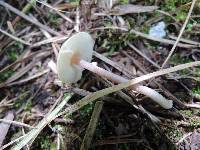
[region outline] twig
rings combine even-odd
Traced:
[[[162,65],[161,69],[162,68],[166,65],[166,64],[172,55],[175,50],[176,47],[183,33],[188,22],[191,15],[193,9],[197,0],[193,0],[189,11],[186,19],[183,25],[177,38],[174,44],[167,57]]]
[[[67,36],[60,36],[56,37],[47,37],[49,38],[35,43],[34,44],[33,43],[31,47],[33,48],[34,47],[38,47],[42,45],[50,43],[59,41],[63,41],[67,39],[69,37]]]
[[[7,123],[7,124],[11,124],[24,127],[30,128],[34,129],[32,128],[36,128],[34,127],[24,123],[19,122],[6,119],[0,119],[0,122]]]
[[[0,122],[0,147],[2,147],[3,142],[5,138],[10,127],[11,123],[6,123],[2,122],[1,124]],[[13,111],[9,111],[8,113],[4,118],[4,120],[13,120],[14,119],[14,115]]]
[[[77,32],[79,32],[80,28],[80,10],[78,6],[76,9],[76,23],[74,27],[74,30]]]
[[[30,45],[28,46],[32,45],[30,43],[23,40],[17,37],[16,37],[13,35],[1,29],[0,28],[0,32],[2,32],[4,34],[8,36],[16,41],[17,41],[26,45]]]
[[[187,39],[183,38],[180,38],[179,42],[180,41],[188,44],[197,45],[199,47],[200,47],[200,43],[198,42]],[[176,39],[178,38],[172,35],[169,35],[169,39],[170,38],[174,40],[178,40]]]
[[[29,22],[30,22],[39,27],[45,30],[54,35],[61,35],[61,34],[53,30],[49,27],[45,25],[44,25],[39,22],[35,20],[34,20],[22,12],[17,9],[13,7],[7,3],[3,1],[0,1],[0,5],[1,5],[13,12],[19,16],[20,16]]]
[[[93,111],[89,124],[87,128],[86,133],[84,137],[83,142],[82,142],[80,150],[88,150],[91,144],[91,142],[93,138],[94,133],[96,129],[97,123],[99,119],[101,111],[103,106],[103,102],[101,101],[99,101],[95,103],[95,107],[94,107]]]

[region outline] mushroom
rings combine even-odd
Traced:
[[[70,37],[62,46],[59,52],[59,53],[57,61],[57,66],[58,76],[61,81],[68,84],[75,83],[79,80],[81,79],[82,73],[83,70],[86,69],[98,75],[106,78],[116,83],[119,83],[128,82],[128,79],[122,77],[106,70],[95,65],[91,63],[94,44],[94,40],[92,38],[88,33],[84,32],[79,32]],[[141,85],[135,85],[131,87],[131,89],[150,98],[161,106],[166,109],[170,109],[173,105],[172,100],[168,100],[165,98],[160,94],[154,90],[148,87]]]

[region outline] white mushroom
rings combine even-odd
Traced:
[[[95,65],[91,63],[90,62],[92,58],[93,49],[94,45],[94,41],[90,35],[88,33],[84,32],[79,32],[74,35],[67,40],[62,46],[58,56],[57,64],[58,76],[61,81],[69,84],[74,83],[81,79],[83,69],[86,69],[92,72],[108,79],[116,83],[121,83],[126,82],[129,80],[106,70]],[[154,90],[145,86],[140,85],[136,85],[130,88],[134,90],[149,97],[161,106],[166,109],[170,109],[173,105],[172,101],[165,98],[160,94]]]
[[[84,60],[90,62],[92,58],[93,49],[94,43],[94,41],[88,33],[84,32],[79,32],[68,39],[62,46],[59,53],[58,58],[57,64],[58,76],[60,80],[66,83],[75,83],[79,80],[81,79],[83,68],[78,65],[74,65],[77,64],[79,60]]]

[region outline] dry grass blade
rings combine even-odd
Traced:
[[[39,42],[33,44],[31,47],[36,47],[46,44],[59,41],[63,41],[67,39],[69,37],[67,36],[60,36],[56,37],[52,37]]]
[[[48,66],[56,75],[57,73],[57,68],[56,63],[52,60],[50,60],[48,64]]]
[[[23,139],[25,135],[24,135],[20,137],[14,140],[13,140],[10,142],[6,144],[1,147],[2,150],[8,147],[14,143],[22,139],[22,137]]]
[[[11,123],[6,123],[2,122],[1,124],[0,122],[0,147],[2,147],[3,142],[5,138],[10,127]],[[14,113],[11,111],[7,112],[9,113],[3,118],[6,120],[13,120],[14,118]]]
[[[71,97],[72,95],[73,94],[68,94],[68,96],[66,96],[66,98],[62,100],[62,101],[54,110],[49,112],[39,123],[36,127],[37,128],[33,129],[26,134],[25,135],[23,139],[12,148],[14,150],[19,150],[21,149],[31,141],[33,141],[46,125],[48,124],[57,117],[58,114],[63,108],[67,103]]]
[[[86,133],[84,137],[83,142],[82,142],[80,150],[85,150],[89,149],[94,133],[96,129],[97,124],[101,111],[103,107],[103,102],[101,101],[97,101],[95,105],[93,111],[89,124],[87,128]]]
[[[146,6],[134,5],[130,4],[126,4],[124,5],[118,5],[113,8],[110,13],[110,15],[123,15],[135,13],[138,13],[151,12],[159,8],[157,7],[159,6]]]
[[[31,44],[13,35],[8,33],[5,31],[1,29],[0,28],[0,32],[1,32],[6,35],[18,42],[22,43],[26,45],[29,45],[30,47]]]
[[[7,124],[11,124],[23,127],[31,128],[32,129],[36,127],[33,127],[27,124],[15,121],[4,119],[0,119],[0,122],[7,123]]]

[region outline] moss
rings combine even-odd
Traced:
[[[15,71],[9,70],[1,73],[0,74],[0,82],[4,82],[6,80],[10,77],[11,77],[14,72]]]
[[[192,1],[188,0],[165,0],[165,1],[161,6],[161,8],[167,11],[176,11],[177,9],[177,7],[179,7]]]
[[[30,91],[24,91],[26,92],[22,92],[22,94],[18,95],[18,99],[15,101],[14,106],[15,109],[19,109],[20,108],[22,104],[24,99],[28,96],[29,92]]]
[[[58,25],[62,23],[62,20],[56,13],[50,12],[47,14],[47,18],[50,23],[54,25]]]
[[[185,57],[181,57],[180,54],[177,53],[173,55],[170,60],[170,63],[176,65],[186,63],[192,62],[193,60],[189,58]]]
[[[42,137],[40,141],[41,148],[44,149],[50,149],[48,148],[52,145],[50,139],[46,136],[44,137]]]
[[[101,47],[102,47],[108,50],[108,51],[107,55],[109,56],[113,54],[115,52],[119,50],[123,47],[126,47],[127,46],[127,42],[129,41],[132,41],[137,38],[136,37],[134,34],[128,33],[114,33],[109,31],[105,34],[100,34],[99,36],[102,38],[103,42],[102,41]]]
[[[179,21],[184,21],[186,19],[189,9],[190,8],[181,7],[181,6],[190,2],[192,1],[189,0],[165,0],[165,2],[161,4],[161,10],[162,10],[173,13],[175,18]]]
[[[192,110],[181,110],[179,111],[180,113],[185,115],[189,118],[187,122],[189,123],[189,126],[187,127],[194,128],[199,127],[200,125],[200,118],[196,116],[198,116],[200,112],[200,110],[194,110],[196,109]]]
[[[190,126],[196,128],[200,126],[200,118],[193,117],[190,121]]]
[[[23,44],[19,42],[15,42],[13,45],[9,46],[6,50],[6,55],[8,56],[9,60],[14,61],[19,57],[19,52],[24,49],[24,45]]]
[[[8,47],[7,47],[5,51],[7,52],[5,53],[7,58],[8,58],[9,62],[13,62],[17,60],[19,56],[19,53],[24,49],[24,45],[23,44],[19,42],[15,42],[15,43]],[[0,73],[0,82],[4,82],[6,80],[10,77],[11,77],[14,72],[15,71],[9,70],[5,71]]]
[[[192,89],[192,92],[196,94],[199,94],[200,96],[200,86],[197,87]]]
[[[129,4],[129,0],[120,0],[119,3],[122,4]]]
[[[195,71],[199,76],[200,74],[200,67],[196,67]]]
[[[193,116],[193,112],[190,110],[180,110],[179,112],[182,114],[184,114],[189,117],[192,117]]]
[[[89,103],[89,104],[80,109],[79,113],[80,111],[80,115],[81,119],[84,119],[89,117],[90,116],[91,116],[94,105],[94,103]]]
[[[183,132],[180,128],[176,128],[178,127],[171,125],[173,126],[169,128],[166,130],[166,134],[171,140],[172,138],[174,142],[175,142],[179,141],[182,137],[183,136]]]
[[[192,91],[194,95],[197,99],[200,99],[200,86],[198,86],[194,88],[193,87]]]
[[[174,54],[170,59],[170,63],[174,65],[182,64],[192,62],[192,59],[182,57],[178,54]],[[190,74],[190,71],[188,69],[184,69],[179,71],[180,75],[186,75]]]
[[[27,111],[31,110],[31,109],[33,105],[32,106],[32,101],[31,100],[26,104],[25,111]]]

